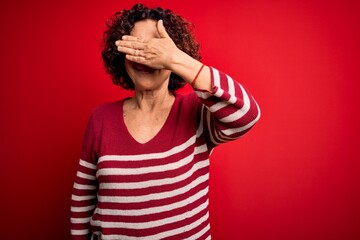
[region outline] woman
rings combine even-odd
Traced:
[[[260,114],[258,106],[252,97],[243,87],[228,76],[212,67],[206,66],[199,61],[198,46],[189,29],[189,24],[183,19],[169,10],[158,8],[152,10],[138,3],[131,10],[124,10],[116,14],[104,35],[104,48],[102,54],[105,65],[115,84],[134,91],[133,97],[100,106],[93,111],[86,130],[81,157],[72,195],[71,224],[72,239],[211,239],[210,232],[208,206],[209,156],[214,147],[222,143],[237,139],[249,130],[259,118]],[[196,92],[183,96],[175,92],[185,84],[190,84]]]

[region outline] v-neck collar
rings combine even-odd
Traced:
[[[154,144],[158,144],[162,142],[164,139],[164,134],[165,136],[167,131],[168,133],[168,129],[172,120],[171,120],[176,112],[176,106],[179,99],[178,95],[176,93],[175,95],[175,99],[173,103],[166,119],[163,125],[157,133],[148,141],[144,143],[142,143],[136,140],[130,132],[127,127],[125,123],[124,116],[124,108],[123,110],[124,102],[129,98],[126,98],[121,101],[120,108],[120,120],[121,128],[123,128],[126,135],[126,137],[130,142],[128,143],[134,144],[140,146],[146,146]]]

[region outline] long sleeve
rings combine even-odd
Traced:
[[[96,155],[94,149],[94,134],[93,121],[91,116],[85,131],[82,150],[77,172],[74,183],[71,199],[71,217],[70,221],[71,225],[71,240],[86,240],[90,239],[90,230],[89,226],[90,220],[96,205],[97,200],[96,196],[97,192],[96,167]]]
[[[210,147],[212,148],[220,144],[237,139],[250,130],[260,117],[260,110],[258,105],[252,96],[244,87],[227,75],[214,68],[210,68],[212,85],[212,93],[195,89],[196,93],[202,101],[203,105],[201,109],[201,122],[205,136]]]

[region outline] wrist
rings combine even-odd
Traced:
[[[179,49],[176,53],[172,55],[172,59],[169,63],[169,67],[168,69],[172,72],[178,75],[184,79],[187,83],[191,84],[194,78],[194,73],[196,74],[201,66],[202,66],[202,63],[188,55],[188,54]]]
[[[186,60],[186,53],[179,49],[177,49],[171,56],[170,61],[168,63],[168,69],[172,71],[173,72],[177,71],[179,66],[183,65],[183,64]]]

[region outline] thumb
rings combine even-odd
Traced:
[[[163,20],[159,20],[157,23],[157,29],[159,34],[161,38],[170,38],[170,37],[167,32],[163,24]]]

